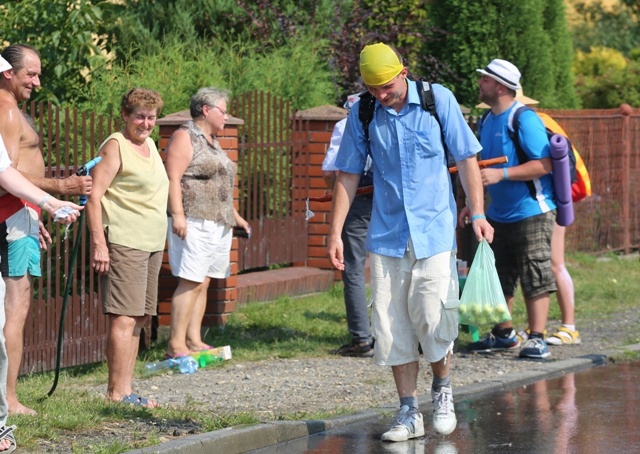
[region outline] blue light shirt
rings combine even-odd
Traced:
[[[533,180],[537,198],[533,198],[525,181],[504,180],[487,187],[491,200],[486,215],[493,220],[503,223],[512,223],[550,211],[556,208],[553,196],[553,185],[551,173],[540,178]],[[485,119],[480,130],[480,141],[483,147],[482,154],[482,159],[489,159],[507,155],[508,163],[495,166],[499,168],[516,166],[521,164],[515,146],[508,133],[510,118],[521,103],[517,102],[507,110],[499,115],[495,115],[490,112]],[[534,111],[528,110],[520,113],[518,130],[519,142],[530,160],[537,160],[550,157],[550,146],[544,125],[541,120]]]
[[[372,215],[367,237],[367,249],[376,254],[401,258],[404,254],[410,237],[413,241],[416,257],[422,259],[456,249],[455,231],[456,209],[439,125],[436,119],[421,107],[415,82],[408,80],[408,100],[401,112],[382,106],[376,100],[374,116],[369,127],[370,143],[366,139],[358,114],[360,103],[356,103],[351,109],[336,161],[336,167],[346,173],[361,174],[370,153],[373,163],[374,194]],[[432,87],[436,102],[436,110],[442,123],[448,149],[456,162],[473,156],[479,152],[481,147],[462,115],[458,104],[451,91],[440,85],[434,83]]]

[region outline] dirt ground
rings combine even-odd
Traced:
[[[274,421],[286,415],[298,414],[302,418],[309,413],[340,411],[356,412],[364,409],[378,407],[397,408],[397,399],[390,368],[376,366],[371,359],[331,357],[319,359],[296,359],[264,361],[252,363],[237,363],[233,359],[222,368],[202,369],[192,375],[169,372],[138,380],[134,384],[137,394],[158,400],[162,405],[186,405],[192,412],[209,412],[222,415],[232,412],[252,412],[264,421]],[[202,432],[201,428],[192,421],[175,421],[133,418],[127,421],[109,423],[102,427],[84,432],[71,432],[54,440],[41,441],[35,449],[23,452],[96,452],[99,447],[105,448],[117,440],[133,448],[145,440],[166,441]],[[582,340],[581,345],[550,347],[553,361],[600,353],[613,347],[640,342],[640,311],[633,310],[592,321],[577,320]],[[504,374],[516,374],[532,367],[531,361],[518,358],[518,351],[493,354],[465,354],[463,345],[453,359],[451,375],[455,393],[455,387],[488,380]],[[419,392],[426,395],[432,379],[424,362]],[[98,395],[104,395],[105,386],[90,389]],[[550,329],[557,327],[551,322]]]

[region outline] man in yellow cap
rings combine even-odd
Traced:
[[[449,371],[453,344],[458,332],[457,308],[459,291],[457,279],[455,226],[456,208],[442,137],[459,170],[459,175],[470,205],[473,229],[477,239],[492,241],[493,230],[484,217],[482,182],[476,156],[481,147],[465,121],[453,93],[436,83],[432,87],[442,132],[437,119],[422,107],[416,83],[407,78],[407,71],[398,52],[386,44],[379,43],[364,47],[360,55],[360,72],[370,94],[375,98],[373,116],[366,135],[359,115],[362,99],[351,108],[335,165],[340,170],[335,186],[332,218],[327,252],[336,269],[344,269],[341,231],[368,156],[372,158],[374,194],[372,215],[367,236],[367,248],[370,253],[373,334],[375,338],[374,358],[378,365],[391,366],[400,400],[400,408],[395,425],[381,437],[385,441],[402,441],[424,435],[423,417],[418,408],[417,380],[419,369],[419,343],[434,375],[431,392],[434,404],[433,427],[437,433],[449,434],[456,428],[456,420]]]

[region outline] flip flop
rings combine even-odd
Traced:
[[[190,352],[180,352],[182,353],[177,353],[173,355],[168,354],[170,353],[165,353],[164,358],[167,359],[175,359],[184,357],[190,355]]]
[[[155,407],[149,407],[149,399],[139,396],[132,392],[130,395],[125,395],[121,400],[121,402],[137,406],[148,408],[157,408]]]
[[[198,353],[203,352],[216,348],[215,346],[210,346],[212,345],[205,344],[205,347],[202,348],[197,350],[190,350],[190,353]]]
[[[9,440],[10,444],[9,448],[3,451],[0,451],[2,453],[11,453],[16,450],[17,444],[14,437],[13,432],[17,426],[13,425],[11,426],[3,426],[0,430],[0,441],[5,440]]]

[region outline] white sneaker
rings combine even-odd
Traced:
[[[412,438],[422,437],[425,433],[424,429],[423,416],[418,410],[412,409],[408,405],[403,405],[399,410],[396,421],[393,427],[382,435],[382,441],[406,441]]]
[[[442,387],[440,392],[431,391],[434,408],[433,413],[433,427],[436,432],[444,435],[448,435],[456,428],[457,422],[454,406],[452,391],[452,387]]]

